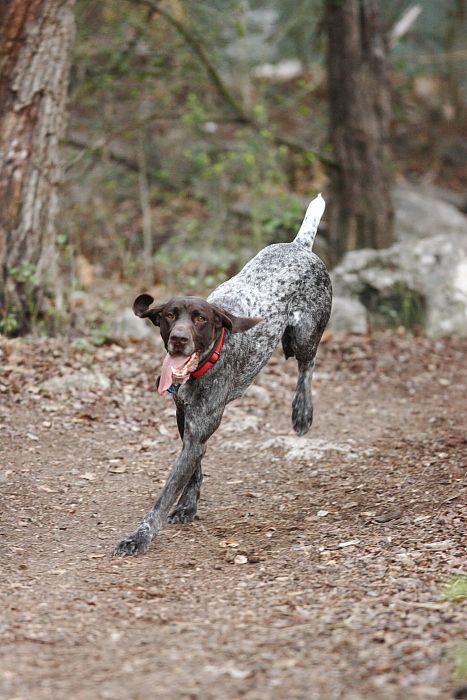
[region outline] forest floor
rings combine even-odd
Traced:
[[[467,629],[465,603],[447,602],[440,593],[444,582],[466,570],[466,418],[467,340],[432,341],[401,334],[384,334],[372,337],[327,338],[320,351],[315,380],[315,425],[305,438],[296,438],[289,423],[296,364],[277,353],[244,398],[228,406],[222,426],[209,442],[199,519],[191,525],[166,526],[145,557],[111,559],[112,546],[132,529],[159,490],[179,448],[172,402],[154,393],[154,382],[162,355],[161,345],[147,342],[95,346],[52,339],[0,340],[0,470],[1,520],[0,697],[10,700],[171,700],[280,700],[292,698],[311,700],[395,700],[449,698],[462,683],[455,657]]]

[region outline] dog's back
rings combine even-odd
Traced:
[[[259,316],[267,320],[274,321],[276,317],[292,321],[293,312],[301,311],[304,304],[315,306],[320,315],[329,317],[331,300],[331,288],[329,276],[320,258],[312,252],[312,246],[325,206],[323,198],[319,194],[309,205],[301,226],[293,242],[273,244],[260,251],[237,275],[223,283],[211,293],[207,300],[227,306],[233,311]]]
[[[230,340],[236,350],[235,354],[243,359],[241,376],[233,388],[231,398],[239,397],[268,360],[281,340],[286,357],[294,356],[308,366],[313,360],[323,331],[328,321],[331,309],[332,290],[329,276],[323,263],[308,247],[296,240],[291,243],[273,244],[262,250],[235,276],[222,284],[209,295],[208,301],[219,305],[237,314],[245,314],[262,318],[262,322],[246,334],[233,336]]]
[[[330,278],[322,261],[311,249],[325,205],[320,194],[310,204],[296,238],[290,243],[273,244],[260,251],[237,275],[222,284],[210,294],[208,300],[234,312],[262,318],[262,322],[245,334],[234,336],[230,339],[234,356],[241,358],[241,369],[231,390],[228,401],[241,395],[268,360],[281,340],[285,358],[296,357],[298,364],[298,381],[293,403],[292,420],[295,431],[300,434],[307,432],[312,422],[313,412],[311,392],[311,380],[317,348],[331,312],[332,290]]]
[[[209,296],[207,301],[221,305],[236,313],[245,313],[249,315],[260,316],[265,319],[277,316],[286,318],[298,301],[312,303],[315,296],[319,297],[318,303],[326,307],[330,304],[330,296],[328,292],[330,285],[329,276],[323,263],[317,255],[297,242],[272,244],[261,251],[249,261],[239,273],[216,288]]]

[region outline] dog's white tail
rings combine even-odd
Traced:
[[[320,192],[311,202],[308,207],[303,221],[296,237],[295,242],[308,246],[312,248],[318,227],[320,221],[325,209],[325,202]]]

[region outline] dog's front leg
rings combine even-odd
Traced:
[[[182,451],[176,461],[160,495],[152,508],[144,517],[141,523],[135,531],[116,546],[113,552],[114,556],[122,556],[135,555],[146,552],[152,540],[167,520],[168,516],[180,495],[187,485],[195,471],[200,468],[202,458],[205,452],[207,440],[220,424],[225,404],[221,403],[217,407],[209,406],[208,410],[200,410],[199,406],[194,410],[187,406],[185,420]]]
[[[195,517],[197,509],[203,477],[201,463],[199,465],[194,472],[181,495],[175,508],[170,514],[168,518],[168,523],[172,524],[181,523],[192,523]],[[185,425],[185,405],[175,397],[177,423],[181,439],[183,440]]]

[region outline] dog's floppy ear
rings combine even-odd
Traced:
[[[142,318],[149,318],[154,325],[159,326],[160,324],[160,314],[165,305],[164,303],[150,308],[154,301],[154,298],[148,294],[140,294],[135,300],[133,304],[133,310],[136,315]]]
[[[253,327],[263,320],[260,318],[236,316],[215,304],[209,304],[215,313],[217,322],[233,333],[238,333],[246,331]]]

